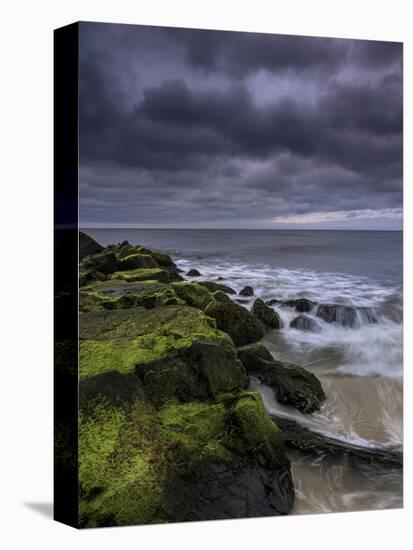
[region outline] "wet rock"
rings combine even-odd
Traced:
[[[93,255],[98,253],[102,251],[103,247],[99,244],[96,241],[86,234],[80,231],[79,234],[79,260],[81,261],[87,256]]]
[[[350,327],[351,328],[368,324],[376,323],[377,319],[372,309],[367,307],[358,307],[334,304],[320,304],[317,309],[316,316],[328,323],[336,323],[346,327]]]
[[[219,290],[228,294],[236,294],[235,290],[228,286],[210,281],[201,281],[197,284],[199,284],[207,288],[210,292],[214,292]]]
[[[290,327],[293,328],[304,331],[315,332],[320,332],[321,328],[320,327],[315,320],[305,315],[300,315],[290,322]]]
[[[247,348],[238,351],[238,356],[243,364],[248,375],[257,377],[262,383],[271,387],[277,400],[281,403],[290,405],[296,408],[304,414],[309,414],[319,409],[322,401],[326,398],[319,380],[311,373],[305,369],[296,365],[281,362],[274,359],[268,349],[261,344],[256,344]]]
[[[316,303],[310,300],[303,298],[299,298],[301,299],[296,299],[285,301],[282,302],[282,306],[285,306],[295,308],[296,311],[302,313],[307,313],[311,311],[316,305]]]
[[[402,453],[389,449],[366,447],[355,445],[348,442],[335,439],[322,434],[313,432],[293,420],[272,416],[277,425],[282,431],[284,435],[286,445],[289,447],[310,455],[334,457],[342,455],[345,455],[354,460],[367,462],[371,465],[383,467],[402,468],[403,464],[403,458]]]
[[[234,342],[238,346],[244,345],[257,341],[263,337],[265,333],[265,328],[262,322],[245,308],[233,302],[227,295],[220,291],[218,291],[212,294],[207,304],[203,309],[206,314],[216,320],[217,327],[230,335]]]
[[[272,299],[265,302],[265,304],[269,306],[277,305],[282,303],[283,301],[284,300],[276,299]]]
[[[117,271],[118,267],[118,261],[115,253],[110,249],[105,249],[101,252],[90,256],[85,257],[82,261],[80,265],[80,271],[94,271],[102,273],[106,275],[112,274]]]
[[[151,256],[147,254],[134,253],[124,257],[118,260],[118,271],[125,271],[137,269],[142,268],[159,268],[159,266],[155,259]]]
[[[281,329],[283,327],[283,323],[278,313],[271,308],[266,305],[262,300],[258,298],[254,303],[251,310],[252,314],[256,316],[263,324],[269,328],[277,329]]]
[[[247,284],[239,293],[239,295],[246,296],[252,296],[254,295],[254,291],[252,287],[248,285]]]
[[[186,276],[191,277],[195,277],[202,276],[200,272],[196,269],[190,269],[186,274]]]

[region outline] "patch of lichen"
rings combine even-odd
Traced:
[[[80,317],[80,332],[79,369],[81,378],[113,370],[121,372],[133,372],[137,364],[154,361],[174,352],[188,347],[194,342],[199,340],[212,341],[230,341],[229,337],[215,328],[213,321],[197,310],[183,306],[170,306],[147,311],[131,310],[120,310],[86,313]]]
[[[86,414],[80,412],[79,425],[79,475],[80,497],[80,522],[83,527],[91,527],[107,525],[121,525],[149,523],[163,521],[160,513],[165,445],[159,437],[159,425],[156,412],[151,406],[141,401],[136,401],[129,410],[115,407],[104,400],[99,400],[94,403],[93,413]]]

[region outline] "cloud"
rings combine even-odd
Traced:
[[[402,46],[396,43],[148,27],[82,23],[80,32],[79,107],[80,139],[80,219],[87,223],[173,224],[214,224],[218,226],[273,226],[272,219],[323,213],[390,210],[402,208]],[[362,219],[347,217],[349,224]]]
[[[366,220],[385,219],[402,221],[403,213],[401,208],[387,208],[374,210],[371,209],[321,212],[314,212],[298,215],[290,215],[275,217],[271,220],[273,223],[284,224],[316,224],[328,222],[332,222],[358,220]]]

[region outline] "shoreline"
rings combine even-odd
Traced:
[[[130,404],[143,403],[156,409],[141,415],[141,420],[154,423],[152,428],[165,436],[170,416],[201,403],[207,412],[219,406],[219,433],[210,433],[205,441],[185,441],[184,445],[202,451],[218,439],[222,448],[207,459],[207,470],[218,462],[224,469],[228,493],[232,495],[232,512],[226,516],[229,504],[225,500],[225,489],[205,503],[205,485],[201,491],[199,481],[185,479],[194,466],[192,454],[186,448],[187,472],[153,472],[149,459],[141,457],[151,475],[158,507],[151,517],[115,517],[113,524],[216,519],[223,517],[251,517],[289,513],[294,501],[294,488],[285,446],[289,439],[269,417],[260,395],[248,390],[250,376],[257,376],[273,390],[275,398],[308,414],[319,409],[325,398],[321,385],[313,374],[299,366],[276,361],[262,344],[257,344],[267,331],[281,329],[281,321],[275,310],[256,297],[251,312],[231,299],[236,295],[234,290],[216,281],[197,281],[196,267],[190,282],[184,280],[170,256],[126,243],[104,247],[81,235],[85,245],[80,274],[80,318],[86,326],[81,337],[81,397],[83,386],[88,397],[82,401],[86,439],[90,438],[96,422],[90,402],[97,399],[113,407],[113,389],[107,379],[115,372],[121,375],[113,382],[119,393],[114,404],[125,416],[125,426],[130,424]],[[105,488],[89,488],[84,504],[83,526],[101,525],[103,503],[115,488],[108,480]],[[181,501],[182,486],[186,487],[186,497],[197,503],[202,495],[204,508],[195,519],[188,510],[176,520],[166,500]],[[125,376],[140,385],[131,401],[120,398]],[[237,494],[237,483],[257,499],[256,509],[248,509],[242,496]],[[169,454],[172,438],[179,442],[179,430],[167,435],[160,455]],[[183,427],[194,418],[191,410],[190,418],[184,416],[173,428]],[[304,316],[310,305],[300,303],[296,318]],[[105,417],[104,425],[110,425],[115,414],[111,408],[111,413]],[[204,418],[191,424],[195,431],[206,422]],[[171,479],[175,480],[174,497],[169,496]],[[135,341],[131,325],[135,326],[141,338]],[[140,446],[151,446],[145,433]],[[216,482],[220,474],[209,472],[210,480]],[[273,500],[263,496],[270,486]],[[214,507],[211,503],[221,498],[226,502]],[[318,454],[327,452],[319,440],[322,450],[311,448]],[[240,469],[249,481],[239,481]],[[116,477],[104,468],[103,476]],[[86,465],[90,459],[90,449],[85,455]],[[129,442],[124,451],[132,453]],[[351,323],[354,314],[346,312]],[[199,378],[199,368],[206,369]],[[121,349],[114,349],[121,340]],[[172,317],[165,322],[164,315]]]

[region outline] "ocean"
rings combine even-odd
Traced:
[[[250,308],[255,298],[283,300],[304,297],[319,303],[367,307],[372,309],[378,322],[372,324],[364,323],[362,319],[353,327],[325,322],[315,317],[315,311],[308,313],[319,325],[319,332],[305,332],[290,328],[289,323],[298,314],[289,308],[274,304],[284,323],[281,331],[269,331],[262,340],[276,359],[300,365],[314,372],[323,385],[327,398],[319,412],[306,416],[289,407],[277,403],[270,389],[253,379],[250,388],[260,392],[270,413],[291,418],[320,433],[366,447],[380,447],[401,450],[403,443],[403,356],[403,238],[401,232],[393,231],[208,230],[190,229],[85,229],[86,233],[103,245],[127,240],[132,244],[138,244],[168,252],[185,274],[191,268],[199,269],[204,280],[220,280],[238,291],[248,284],[254,288],[254,297],[239,297],[245,307]],[[393,508],[402,506],[402,472],[353,465],[344,459],[311,458],[290,452],[296,497],[293,513],[308,513]]]

